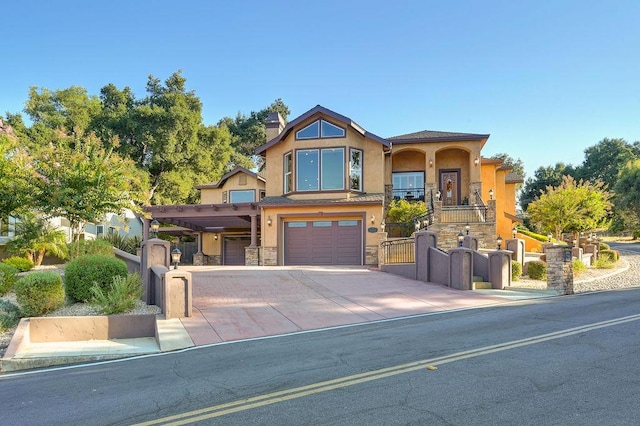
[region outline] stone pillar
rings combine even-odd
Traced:
[[[519,262],[523,267],[524,265],[525,241],[521,239],[515,238],[506,240],[506,249],[513,253],[512,260]]]
[[[430,231],[420,231],[415,234],[415,252],[414,254],[416,266],[416,280],[425,282],[429,282],[429,252],[430,248],[437,247],[437,234]]]
[[[488,253],[489,263],[489,280],[492,284],[492,289],[502,289],[511,286],[512,270],[511,262],[513,253],[507,250],[497,250]]]
[[[259,257],[260,249],[258,246],[252,247],[254,246],[249,246],[245,247],[245,265],[250,266],[259,266],[260,264],[260,259]]]
[[[470,235],[465,235],[463,243],[463,247],[465,247],[475,251],[477,251],[479,246],[478,239],[477,237]]]
[[[547,283],[547,288],[559,291],[563,294],[574,294],[573,283],[573,266],[572,261],[573,257],[571,248],[563,245],[546,246]]]
[[[179,269],[172,269],[164,274],[163,285],[164,293],[162,310],[166,319],[192,317],[192,282],[191,273],[187,271]]]
[[[171,260],[170,251],[170,242],[155,238],[153,239],[143,241],[141,245],[141,263],[140,268],[141,274],[141,278],[143,285],[143,295],[142,299],[148,304],[152,304],[155,299],[154,291],[151,285],[150,274],[149,267],[156,265],[161,265],[169,269]]]
[[[145,241],[149,239],[150,226],[150,222],[149,219],[144,218],[143,221],[143,241]]]
[[[486,220],[484,220],[488,223],[496,223],[496,201],[497,200],[493,199],[487,202],[487,213]]]
[[[459,247],[454,249],[449,250],[450,270],[450,287],[459,290],[471,290],[473,287],[473,250],[463,247]]]
[[[434,208],[433,223],[439,223],[441,222],[442,202],[443,201],[434,201]]]
[[[205,266],[204,255],[202,252],[197,252],[199,253],[194,253],[193,258],[193,266]]]

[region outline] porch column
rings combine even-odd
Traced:
[[[145,241],[149,239],[150,223],[149,219],[143,218],[143,241]]]
[[[251,240],[250,247],[257,247],[257,216],[258,215],[254,214],[250,216],[251,218]]]

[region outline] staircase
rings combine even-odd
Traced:
[[[472,290],[487,289],[493,289],[492,284],[493,283],[484,281],[482,276],[475,276],[474,274],[472,285]]]

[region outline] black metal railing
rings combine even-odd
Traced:
[[[415,238],[405,238],[401,239],[384,241],[381,243],[384,259],[384,263],[387,264],[415,263]]]
[[[408,201],[425,201],[425,188],[418,188],[412,187],[414,188],[392,188],[392,191],[391,191],[393,199],[397,200],[404,199]]]
[[[476,205],[478,206],[447,206],[443,207],[440,213],[440,223],[481,223],[486,222],[488,208],[485,206]]]

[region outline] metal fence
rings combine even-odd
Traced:
[[[488,208],[485,206],[466,206],[462,205],[451,207],[448,206],[443,208],[440,214],[440,223],[481,223],[486,222],[487,212]]]
[[[415,263],[415,238],[402,238],[404,239],[389,240],[382,242],[381,247],[383,251],[384,261],[385,264]]]

